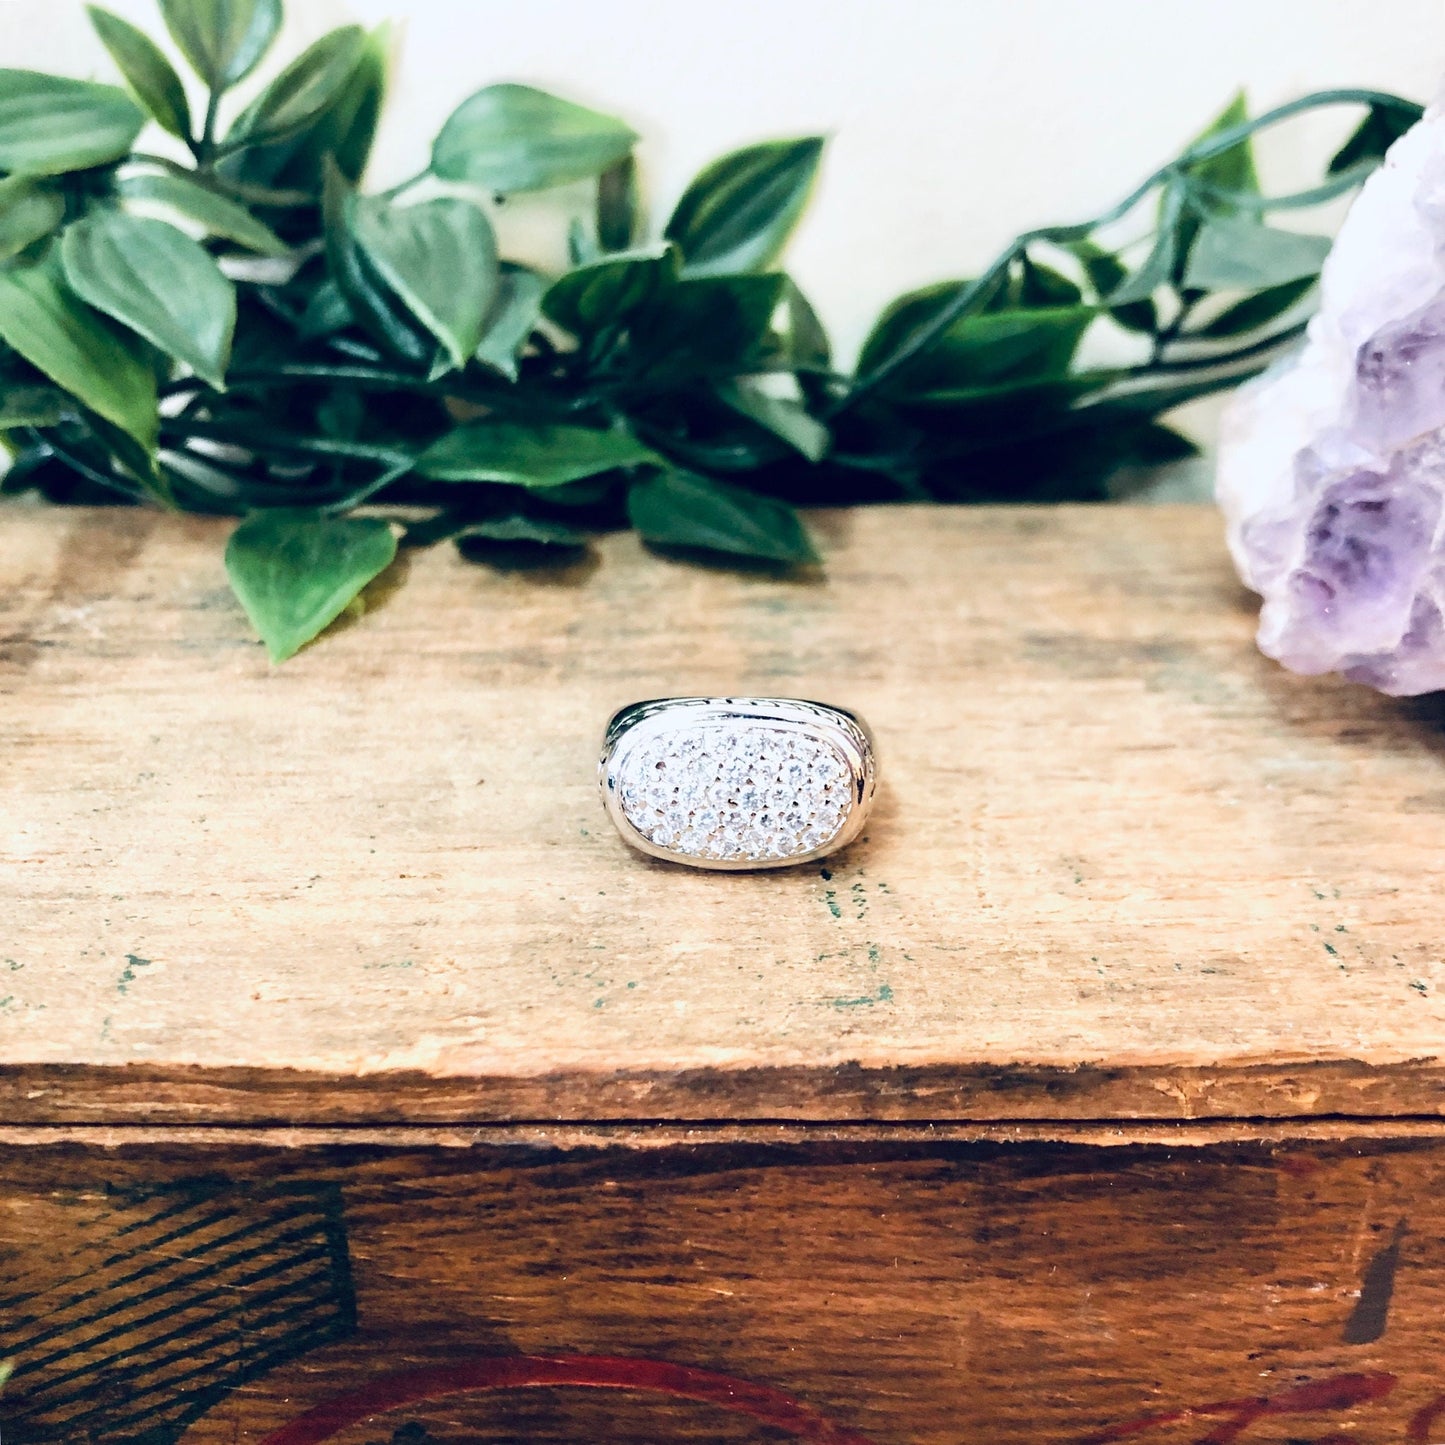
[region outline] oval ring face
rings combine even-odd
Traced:
[[[732,870],[790,866],[829,854],[855,839],[863,824],[876,780],[870,735],[855,714],[803,700],[763,698],[684,698],[638,703],[616,714],[609,725],[600,767],[600,782],[608,812],[626,841],[647,854],[697,867]]]

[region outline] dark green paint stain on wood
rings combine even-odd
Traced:
[[[116,992],[120,995],[127,995],[131,984],[136,981],[138,969],[151,966],[152,961],[134,954],[127,954],[125,967],[121,973],[116,986]]]
[[[890,984],[880,984],[874,993],[852,998],[835,998],[830,1002],[835,1009],[849,1009],[861,1007],[871,1007],[881,1003],[891,1003],[894,999],[894,993]]]

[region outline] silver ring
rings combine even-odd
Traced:
[[[876,760],[871,733],[860,717],[844,709],[804,700],[783,698],[674,698],[635,703],[618,711],[607,724],[598,777],[607,812],[625,841],[646,855],[703,869],[738,870],[791,866],[823,857],[852,843],[863,829],[875,790]]]

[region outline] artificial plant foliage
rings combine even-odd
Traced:
[[[226,565],[235,591],[274,662],[284,661],[346,610],[361,590],[394,560],[397,544],[394,532],[382,518],[328,516],[311,509],[273,508],[253,514],[233,531],[227,546]]]
[[[629,527],[660,548],[786,567],[818,562],[799,507],[860,502],[1105,499],[1120,468],[1187,456],[1191,444],[1159,419],[1178,405],[1249,377],[1299,336],[1326,243],[1297,217],[1359,185],[1421,108],[1387,93],[1343,90],[1307,97],[1250,120],[1237,98],[1198,139],[1099,219],[1025,233],[980,274],[915,290],[884,309],[851,373],[838,369],[818,315],[778,261],[816,183],[824,141],[809,136],[750,145],[703,168],[659,227],[639,209],[634,131],[622,120],[522,84],[490,84],[462,102],[440,130],[421,175],[384,193],[363,184],[385,90],[388,33],[341,26],[281,66],[269,55],[282,21],[281,0],[159,0],[165,38],[157,39],[95,5],[88,11],[126,87],[0,69],[0,438],[12,457],[3,490],[36,489],[55,502],[129,501],[243,517],[226,554],[232,583],[274,658],[288,657],[349,606],[401,545],[455,541],[465,557],[494,558],[498,547],[567,556],[598,532]],[[1251,138],[1298,112],[1347,105],[1363,117],[1308,190],[1280,196],[1262,191]],[[506,197],[563,186],[581,197],[566,237],[572,264],[556,273],[498,253],[492,218]],[[137,149],[148,120],[162,144]]]

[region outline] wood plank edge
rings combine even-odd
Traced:
[[[256,1128],[600,1124],[799,1123],[861,1124],[1158,1121],[1445,1118],[1445,1065],[1433,1057],[1384,1066],[1344,1059],[1294,1063],[1115,1067],[963,1066],[707,1069],[637,1072],[559,1072],[531,1077],[440,1078],[420,1073],[383,1073],[346,1077],[285,1070],[178,1068],[152,1066],[10,1065],[0,1067],[0,1121],[9,1126],[102,1125],[126,1127],[244,1125]]]
[[[1304,1145],[1315,1143],[1439,1143],[1445,1140],[1445,1119],[1336,1119],[1220,1121],[1200,1124],[1112,1121],[1093,1124],[1025,1123],[835,1125],[831,1124],[581,1125],[518,1125],[466,1128],[425,1126],[260,1128],[248,1126],[132,1126],[98,1125],[0,1126],[0,1151],[79,1146],[90,1150],[171,1149],[231,1151],[354,1148],[390,1150],[551,1150],[693,1148],[716,1146],[793,1146],[843,1144],[890,1146],[968,1144],[1027,1145],[1074,1145],[1102,1149],[1148,1146],[1186,1150],[1227,1144]]]

